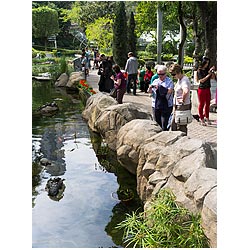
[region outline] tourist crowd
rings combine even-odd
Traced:
[[[132,92],[136,97],[138,89],[142,92],[149,93],[152,99],[152,112],[153,118],[161,127],[165,131],[171,130],[174,131],[178,130],[184,132],[187,136],[187,126],[191,121],[191,99],[190,95],[191,85],[189,78],[185,75],[181,66],[175,63],[156,65],[153,63],[147,63],[139,66],[138,60],[132,51],[128,53],[128,58],[124,66],[124,70],[114,62],[113,56],[107,56],[104,54],[99,54],[98,50],[86,48],[82,50],[82,66],[88,75],[89,69],[98,69],[99,81],[99,91],[109,93],[115,88],[116,92],[115,98],[119,104],[123,104],[123,97],[125,93],[130,94],[132,88]],[[194,80],[199,84],[198,91],[199,106],[198,107],[199,121],[202,126],[210,125],[211,123],[209,116],[211,97],[211,82],[217,84],[217,74],[214,66],[210,67],[210,60],[204,56],[196,71]],[[217,107],[217,90],[213,94],[213,102]],[[155,73],[151,70],[155,70]]]

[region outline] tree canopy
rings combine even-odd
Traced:
[[[115,11],[115,16],[113,28],[113,42],[112,47],[114,59],[117,64],[121,67],[123,68],[125,65],[127,58],[127,20],[126,15],[125,6],[124,2],[117,2],[117,5]]]
[[[49,36],[57,34],[59,31],[58,15],[57,11],[46,6],[42,6],[37,8],[32,9],[32,28],[33,36],[36,38],[43,38],[45,43],[45,48],[47,43],[47,39]]]
[[[125,11],[123,14],[126,18],[126,25],[121,27],[125,31],[120,35],[128,34],[122,38],[126,41],[123,50],[128,45],[128,50],[134,50],[132,45],[136,43],[136,49],[141,48],[145,51],[145,45],[149,41],[142,43],[142,34],[151,35],[153,39],[152,45],[147,47],[150,52],[155,53],[157,44],[156,40],[157,22],[157,8],[160,8],[163,15],[162,22],[162,50],[164,54],[168,53],[177,54],[178,49],[183,46],[185,53],[197,59],[204,55],[209,56],[216,65],[217,49],[217,1],[181,1],[181,5],[178,1],[123,1]],[[80,32],[85,33],[90,46],[94,41],[100,49],[105,51],[107,48],[109,52],[116,41],[111,42],[114,32],[118,32],[116,25],[118,19],[116,6],[122,3],[121,1],[33,1],[32,6],[33,20],[32,24],[33,38],[41,38],[46,42],[47,37],[53,34],[58,33],[59,40],[73,40],[74,38],[70,34],[71,25],[75,25]],[[186,34],[182,41],[180,39],[180,23],[186,31]],[[44,17],[46,12],[50,17]],[[76,46],[71,41],[72,47]],[[106,27],[105,31],[102,27]],[[134,28],[134,32],[130,31]],[[131,40],[135,37],[135,41]]]
[[[98,47],[105,48],[110,48],[112,47],[113,33],[112,28],[113,24],[113,20],[108,18],[102,17],[98,17],[94,22],[87,25],[86,31],[86,35],[90,41],[94,42],[94,44],[98,44]]]
[[[33,9],[32,10],[32,16],[33,20],[32,24],[33,34],[36,37],[47,37],[56,33],[59,32],[58,17],[58,15],[57,11],[46,6],[42,7],[40,7]]]

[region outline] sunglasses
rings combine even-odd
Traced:
[[[176,76],[176,74],[175,73],[171,73],[172,76]]]
[[[162,76],[166,74],[167,73],[157,73],[157,75]]]

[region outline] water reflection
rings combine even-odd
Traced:
[[[120,165],[117,160],[116,152],[113,151],[107,148],[106,144],[102,140],[100,136],[94,132],[90,131],[90,136],[93,148],[97,156],[99,162],[100,163],[96,165],[96,169],[100,169],[102,171],[112,172],[116,175],[118,184],[119,184],[118,188],[111,193],[111,197],[116,201],[116,203],[112,210],[112,215],[110,220],[106,226],[105,231],[112,237],[112,241],[118,246],[125,247],[122,240],[124,231],[115,227],[126,218],[126,214],[133,211],[142,212],[143,210],[143,205],[137,194],[136,185],[136,179],[134,175],[133,175]],[[116,197],[112,195],[112,194],[121,189],[126,189],[128,188],[133,191],[135,198],[128,203],[126,203],[121,201]]]
[[[40,106],[46,102],[57,101],[60,111],[51,117],[33,116],[32,155],[33,160],[32,167],[33,207],[32,214],[32,246],[41,248],[60,247],[58,248],[73,247],[89,248],[96,247],[122,247],[122,231],[115,228],[117,224],[124,219],[126,213],[136,210],[141,204],[137,195],[132,204],[126,205],[119,201],[112,198],[111,194],[121,188],[131,187],[136,194],[136,178],[117,163],[115,153],[110,151],[106,152],[106,146],[99,135],[89,131],[87,125],[81,118],[82,103],[76,98],[69,95],[61,89],[59,90],[45,87],[46,91],[39,90],[43,85],[35,84],[33,107]],[[58,178],[63,178],[65,187],[62,192],[62,196],[57,200],[51,198],[46,190],[46,186],[50,178]],[[38,98],[42,94],[42,99]]]
[[[66,170],[66,166],[64,158],[64,149],[62,149],[63,145],[63,139],[60,138],[62,138],[64,133],[63,133],[61,124],[55,124],[55,127],[48,127],[44,129],[44,132],[42,136],[41,145],[41,152],[43,153],[44,157],[51,161],[53,164],[49,165],[46,169],[47,172],[52,176],[59,176],[64,174]]]

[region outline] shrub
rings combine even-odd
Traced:
[[[192,77],[192,70],[183,70],[183,71],[188,78],[191,79]]]
[[[68,73],[68,67],[65,57],[61,57],[63,58],[60,58],[60,70],[61,74],[64,73]]]
[[[141,65],[143,67],[145,64],[145,60],[141,59],[138,59],[139,68]]]
[[[145,61],[155,61],[157,56],[152,53],[151,53],[144,51],[138,51],[137,56],[138,54],[138,58],[143,59]]]
[[[148,56],[149,53],[145,51],[137,51],[137,54],[138,58],[144,57]]]
[[[192,64],[193,62],[193,58],[188,56],[184,56],[184,64]]]
[[[147,45],[145,50],[147,51],[145,52],[148,52],[152,54],[156,54],[157,52],[157,45],[154,41],[152,42]]]
[[[163,55],[162,56],[162,61],[171,61],[172,57],[173,59],[173,54],[165,54]]]
[[[149,61],[156,61],[157,57],[156,59],[156,55],[155,57],[146,57],[143,59],[147,62],[146,63]]]
[[[117,229],[124,229],[124,242],[127,247],[154,248],[196,248],[209,247],[208,240],[205,235],[201,226],[201,216],[198,214],[193,214],[186,209],[178,205],[175,200],[175,197],[171,191],[164,189],[162,189],[156,198],[152,201],[151,206],[146,212],[138,213],[132,212],[132,214],[128,214],[125,220],[118,224]]]
[[[32,48],[32,58],[35,58],[37,55],[38,51],[36,49]]]
[[[96,92],[92,89],[94,88],[90,87],[86,81],[86,80],[83,79],[79,81],[78,87],[84,91],[91,95],[96,94]]]

